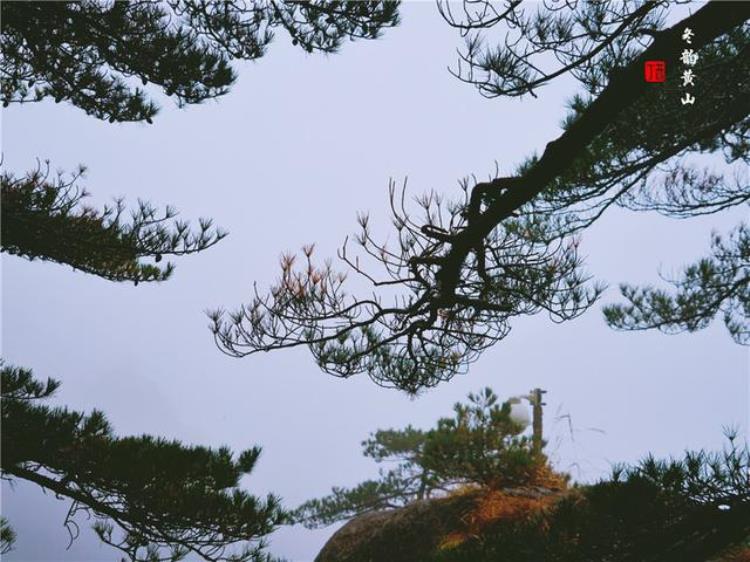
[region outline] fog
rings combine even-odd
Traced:
[[[483,355],[468,373],[412,399],[396,391],[379,388],[364,375],[341,381],[319,371],[307,349],[294,349],[233,360],[219,352],[208,329],[207,309],[232,308],[250,299],[253,281],[266,288],[279,274],[278,255],[314,241],[318,257],[333,256],[345,237],[356,230],[356,212],[370,211],[375,232],[388,233],[387,188],[389,180],[407,181],[413,196],[432,188],[447,195],[458,193],[458,179],[471,174],[486,178],[497,165],[506,172],[559,134],[566,101],[576,85],[563,81],[543,89],[538,100],[488,100],[447,73],[461,39],[440,19],[432,2],[404,5],[402,24],[376,41],[349,43],[336,56],[307,55],[280,35],[261,61],[236,65],[240,79],[230,93],[216,101],[181,109],[155,93],[163,108],[152,125],[102,123],[70,105],[46,102],[9,107],[2,112],[3,167],[18,172],[35,167],[36,158],[49,159],[53,167],[72,171],[80,162],[90,169],[83,183],[93,195],[89,202],[100,206],[120,196],[176,206],[182,218],[211,217],[231,235],[209,251],[179,259],[173,279],[160,284],[117,284],[55,264],[3,256],[2,355],[8,362],[33,369],[36,376],[58,378],[63,384],[52,403],[82,410],[103,409],[119,435],[150,433],[191,443],[242,449],[257,444],[264,448],[256,470],[242,484],[256,493],[279,493],[288,508],[328,492],[333,485],[351,485],[376,474],[377,466],[361,456],[360,443],[375,428],[430,425],[470,392],[490,385],[502,398],[540,387],[548,390],[545,433],[555,466],[586,482],[605,475],[615,462],[637,460],[647,453],[677,455],[687,448],[721,448],[723,426],[748,427],[748,350],[734,344],[720,321],[695,334],[617,333],[604,324],[600,304],[618,301],[618,282],[658,283],[658,272],[674,272],[708,251],[710,230],[726,231],[738,222],[739,213],[682,221],[613,209],[582,237],[588,272],[610,285],[600,303],[579,319],[559,325],[542,315],[515,321],[510,335]],[[63,521],[69,505],[31,484],[3,482],[3,510],[19,536],[9,560],[118,560],[118,552],[100,544],[84,517],[80,536],[69,549]],[[336,527],[311,532],[297,525],[273,534],[270,552],[298,562],[310,562]]]

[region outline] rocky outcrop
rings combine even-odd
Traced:
[[[725,512],[711,505],[674,504],[660,501],[632,486],[607,484],[566,489],[534,487],[494,490],[470,490],[436,499],[417,501],[403,508],[370,513],[354,518],[334,534],[314,562],[482,562],[519,561],[598,562],[604,559],[633,562],[750,562],[750,502],[739,504]]]
[[[477,524],[476,515],[487,509],[489,498],[495,509],[498,504],[509,503],[499,499],[497,494],[490,496],[478,490],[471,490],[463,493],[445,497],[416,501],[403,508],[368,513],[352,519],[334,534],[318,555],[314,562],[430,562],[441,545],[474,531]],[[545,503],[558,497],[561,492],[537,489],[504,490],[502,498],[511,498],[527,502],[522,509],[528,509],[528,502]],[[502,514],[497,514],[489,517],[502,517],[507,515],[507,510]]]
[[[444,537],[455,530],[463,515],[471,510],[476,501],[476,494],[467,494],[436,499],[419,500],[403,508],[368,513],[352,519],[334,534],[318,555],[314,562],[416,562],[427,561],[426,557],[436,549]]]

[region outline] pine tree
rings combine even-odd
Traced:
[[[78,185],[86,169],[82,168],[68,177],[60,173],[51,176],[48,162],[45,168],[40,167],[18,178],[9,172],[0,173],[0,183],[2,199],[2,251],[32,260],[38,259],[69,265],[76,269],[113,281],[131,281],[135,283],[167,280],[175,269],[172,263],[160,264],[164,256],[178,256],[202,251],[219,242],[227,233],[213,228],[210,219],[200,219],[198,231],[191,231],[189,223],[174,219],[177,212],[168,206],[162,213],[147,202],[139,201],[137,209],[130,211],[130,219],[125,221],[126,208],[123,200],[116,200],[114,205],[97,210],[82,203],[89,194]]]
[[[159,109],[145,90],[132,84],[131,78],[159,87],[181,105],[197,103],[226,94],[237,78],[230,64],[233,59],[254,60],[263,56],[277,29],[285,30],[294,43],[307,51],[335,52],[346,39],[376,39],[383,29],[398,24],[397,2],[324,0],[310,3],[291,0],[253,0],[238,2],[214,0],[164,0],[152,2],[101,2],[85,0],[46,2],[3,2],[0,10],[3,24],[0,36],[2,86],[1,93],[3,104],[33,102],[52,97],[56,102],[67,101],[91,115],[109,121],[152,121]]]
[[[377,38],[383,29],[398,24],[397,1],[347,2],[328,0],[313,3],[267,0],[228,3],[215,0],[170,0],[151,2],[2,2],[0,40],[3,105],[40,101],[47,98],[70,103],[97,118],[110,121],[152,121],[159,109],[141,86],[156,86],[183,106],[226,94],[236,78],[230,61],[261,58],[277,27],[286,30],[294,43],[307,51],[335,52],[346,39]],[[239,478],[251,472],[261,451],[256,447],[234,457],[229,450],[190,446],[149,436],[117,438],[101,412],[83,413],[32,404],[51,396],[60,383],[34,381],[30,371],[14,367],[2,367],[2,475],[28,480],[72,502],[65,522],[75,539],[77,532],[76,514],[83,512],[95,517],[94,529],[102,541],[123,551],[133,561],[175,560],[194,554],[206,560],[267,561],[263,538],[287,517],[273,495],[263,500],[238,489]],[[172,274],[172,263],[160,264],[164,256],[185,255],[207,249],[226,235],[204,218],[194,231],[169,206],[162,212],[143,200],[129,214],[122,200],[98,210],[84,204],[87,193],[79,186],[83,168],[68,176],[49,174],[49,164],[22,176],[5,171],[2,176],[2,251],[13,255],[61,263],[112,281],[163,281]],[[4,518],[0,527],[0,550],[10,550],[16,536]]]
[[[159,87],[181,105],[197,103],[225,94],[236,78],[230,64],[231,60],[261,58],[277,27],[285,30],[305,51],[337,52],[345,39],[376,39],[384,28],[398,25],[398,3],[386,1],[360,2],[325,1],[313,3],[262,0],[230,4],[218,0],[102,3],[88,0],[81,2],[4,2],[0,7],[3,24],[0,37],[3,104],[40,101],[48,97],[72,103],[96,118],[114,121],[151,121],[158,109],[141,88],[132,86],[130,77]],[[174,220],[177,211],[168,207],[161,213],[147,202],[139,201],[128,222],[122,219],[126,209],[121,199],[99,211],[81,204],[88,194],[77,185],[84,169],[69,175],[50,176],[48,166],[20,176],[6,171],[2,175],[2,251],[32,259],[55,261],[114,281],[163,281],[172,274],[173,264],[156,265],[166,255],[180,255],[202,251],[222,239],[226,233],[212,229],[210,220],[200,219],[197,233],[185,222]]]
[[[362,443],[363,454],[379,463],[395,463],[395,468],[380,471],[378,480],[368,480],[352,488],[334,487],[330,496],[305,502],[294,513],[295,520],[310,528],[321,527],[368,512],[405,506],[412,502],[448,492],[462,485],[477,485],[490,490],[531,484],[546,465],[546,457],[534,449],[530,438],[521,434],[524,428],[516,423],[510,416],[510,402],[500,403],[496,394],[489,387],[480,392],[469,394],[466,403],[455,403],[453,416],[439,419],[435,427],[426,431],[409,426],[400,430],[378,430]]]
[[[659,460],[650,455],[634,466],[616,466],[610,477],[593,484],[574,488],[551,508],[515,519],[499,519],[487,525],[479,535],[452,549],[446,549],[434,555],[434,562],[493,562],[502,558],[521,562],[679,562],[734,561],[745,560],[750,543],[750,453],[737,442],[736,435],[730,433],[729,445],[721,452],[689,451],[680,459]],[[736,557],[730,554],[733,550],[739,552]]]
[[[72,503],[64,522],[74,540],[81,514],[94,518],[93,528],[102,541],[121,550],[133,561],[179,560],[190,554],[209,561],[264,562],[272,560],[264,551],[264,537],[285,521],[286,516],[275,495],[260,499],[239,488],[239,479],[251,473],[260,455],[260,448],[254,447],[235,455],[226,447],[215,449],[199,446],[187,446],[177,441],[149,436],[117,437],[102,412],[95,410],[89,414],[38,404],[53,395],[60,383],[52,379],[43,382],[34,378],[30,370],[7,365],[2,365],[2,477],[9,480],[20,479],[34,483]],[[12,545],[14,534],[4,519],[0,536],[4,550]]]
[[[750,345],[750,326],[748,322],[750,315],[750,226],[743,223],[734,229],[726,239],[715,233],[712,237],[712,250],[710,255],[687,267],[680,278],[669,280],[677,290],[673,293],[652,286],[636,287],[625,284],[621,285],[621,291],[629,304],[611,305],[604,308],[605,319],[611,327],[623,330],[637,330],[658,329],[666,333],[675,333],[683,331],[695,331],[706,327],[717,315],[721,316],[730,334],[737,343]]]
[[[463,181],[461,194],[451,200],[438,191],[424,195],[410,208],[404,191],[389,186],[395,232],[388,243],[373,239],[369,216],[360,216],[359,254],[345,245],[339,253],[343,269],[315,264],[311,247],[304,247],[302,259],[284,256],[279,277],[267,293],[257,292],[237,313],[211,312],[213,335],[222,352],[239,357],[270,350],[306,345],[323,371],[342,378],[365,373],[378,384],[414,393],[465,372],[483,351],[507,337],[515,317],[546,312],[557,323],[583,315],[605,290],[584,270],[578,236],[614,206],[680,218],[712,214],[747,203],[750,136],[750,57],[750,4],[711,2],[671,26],[664,25],[673,1],[580,2],[557,7],[542,3],[531,6],[512,0],[501,9],[489,1],[467,0],[460,11],[441,1],[443,17],[467,38],[455,75],[489,97],[538,95],[543,86],[565,75],[577,79],[583,90],[573,101],[561,135],[547,144],[542,154],[508,166],[511,174],[486,181]],[[745,225],[732,234],[714,245],[715,253],[677,280],[678,294],[625,288],[626,307],[606,309],[607,321],[621,329],[700,329],[720,312],[732,335],[739,343],[747,342],[749,300]],[[670,70],[663,85],[644,82],[644,62],[662,59]],[[685,91],[680,73],[682,52],[687,50],[696,79],[690,89],[693,105],[684,105]],[[346,288],[347,275],[360,275],[374,290],[360,298]],[[726,166],[718,172],[705,166],[705,156],[724,157]],[[495,48],[484,37],[491,28],[500,31],[506,39]],[[364,267],[373,260],[379,270]]]

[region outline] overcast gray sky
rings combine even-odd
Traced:
[[[57,377],[63,384],[54,402],[80,410],[102,409],[120,435],[145,433],[238,450],[258,444],[264,448],[255,473],[243,483],[252,491],[279,493],[289,507],[325,493],[334,485],[352,485],[376,473],[376,466],[361,457],[360,442],[376,427],[429,426],[469,392],[490,385],[504,398],[539,386],[548,390],[546,436],[558,467],[585,481],[604,475],[615,461],[635,461],[647,452],[679,455],[685,448],[722,447],[722,426],[735,425],[746,431],[748,418],[748,353],[733,343],[720,322],[696,334],[616,333],[604,326],[599,305],[578,320],[557,326],[543,316],[517,321],[509,337],[482,356],[469,373],[414,399],[376,386],[363,376],[344,381],[320,373],[306,350],[290,350],[237,360],[222,356],[212,341],[204,311],[221,306],[232,308],[249,299],[252,281],[265,288],[277,275],[279,253],[316,241],[319,256],[332,256],[346,235],[356,230],[356,211],[370,210],[375,230],[388,231],[387,183],[407,177],[413,195],[432,188],[449,195],[457,192],[457,180],[471,172],[485,178],[497,162],[505,172],[558,134],[566,97],[575,90],[570,81],[547,87],[538,101],[487,100],[447,74],[461,39],[441,21],[432,2],[404,5],[402,24],[377,41],[349,43],[335,56],[306,55],[280,35],[260,62],[237,64],[239,79],[232,92],[215,102],[180,110],[168,99],[152,125],[102,123],[70,105],[49,102],[11,107],[2,111],[4,167],[19,172],[33,167],[38,156],[67,171],[84,162],[90,169],[84,184],[94,195],[89,202],[101,205],[118,196],[177,206],[183,218],[213,217],[231,236],[207,252],[179,260],[173,280],[160,284],[117,284],[61,266],[3,256],[3,355],[9,362],[32,368],[38,377]],[[683,222],[613,210],[585,234],[582,247],[590,272],[611,285],[602,302],[617,300],[617,282],[656,282],[658,269],[672,272],[706,252],[712,227],[725,232],[739,220],[740,212]],[[117,552],[100,544],[84,519],[81,536],[67,552],[68,535],[62,525],[68,504],[20,481],[12,487],[3,482],[3,510],[18,533],[17,548],[6,560],[117,560]],[[290,526],[272,536],[272,552],[300,562],[311,561],[336,527],[314,532]]]

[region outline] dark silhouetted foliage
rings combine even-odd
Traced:
[[[510,403],[500,403],[490,388],[476,394],[469,394],[467,404],[455,403],[453,417],[439,419],[435,428],[425,431],[408,426],[401,430],[378,430],[362,443],[364,455],[373,459],[378,463],[396,463],[395,469],[381,470],[378,480],[368,480],[350,489],[334,487],[330,496],[308,501],[295,511],[295,519],[311,528],[324,526],[368,512],[405,506],[414,501],[430,497],[436,492],[447,492],[459,485],[476,484],[491,488],[525,485],[532,481],[540,467],[545,465],[546,459],[533,451],[531,439],[521,434],[523,428],[510,418]]]
[[[162,212],[140,200],[137,209],[130,212],[129,221],[124,215],[128,214],[122,200],[98,210],[81,203],[88,193],[78,186],[84,169],[65,177],[61,174],[51,175],[48,166],[18,177],[6,172],[0,175],[2,194],[2,251],[32,260],[37,259],[62,263],[109,280],[138,282],[163,281],[170,276],[174,268],[172,263],[159,264],[164,256],[176,256],[198,252],[211,247],[226,235],[223,231],[214,229],[210,220],[200,219],[198,231],[192,231],[188,223],[174,219],[177,211],[168,207]]]
[[[345,39],[376,38],[383,29],[398,24],[398,2],[378,1],[359,2],[332,0],[301,2],[293,0],[174,0],[125,2],[85,0],[81,2],[3,2],[1,7],[2,27],[0,38],[3,104],[39,101],[48,97],[69,102],[93,116],[110,121],[151,121],[159,109],[141,86],[153,84],[177,100],[180,105],[197,103],[225,94],[237,78],[230,64],[233,59],[253,60],[262,57],[276,29],[283,29],[290,35],[293,43],[308,51],[335,52]]]
[[[640,330],[656,328],[667,333],[698,330],[707,326],[717,315],[721,315],[726,326],[735,341],[746,345],[750,343],[750,228],[742,223],[726,240],[716,233],[712,239],[712,252],[709,256],[686,268],[682,276],[671,281],[677,290],[674,294],[651,286],[640,288],[622,284],[621,291],[630,304],[607,306],[604,311],[607,322],[613,327],[624,330]]]
[[[703,562],[721,559],[717,556],[727,548],[750,541],[750,458],[747,448],[739,448],[733,440],[723,453],[690,452],[681,460],[659,461],[650,456],[636,466],[616,469],[610,479],[572,491],[551,509],[522,520],[499,520],[479,536],[453,549],[447,549],[434,557],[435,562],[495,562],[499,560],[511,560],[515,562],[688,562]]]
[[[94,518],[94,529],[102,541],[121,550],[133,561],[178,560],[190,554],[209,561],[271,561],[264,551],[264,537],[287,518],[276,497],[258,498],[239,488],[239,480],[252,471],[260,454],[258,446],[234,456],[228,448],[211,449],[144,435],[139,437],[116,437],[102,412],[95,410],[88,415],[63,408],[53,408],[36,403],[50,397],[60,384],[56,380],[39,381],[33,378],[30,370],[2,365],[2,474],[5,479],[22,479],[38,485],[71,503],[65,522],[73,540],[78,534],[77,515],[82,513]],[[10,538],[3,526],[3,540]]]
[[[412,501],[402,507],[371,512],[355,517],[336,532],[316,557],[316,562],[734,562],[743,562],[750,551],[750,454],[730,433],[730,444],[721,453],[689,452],[681,459],[657,460],[651,455],[635,466],[615,468],[611,476],[594,484],[565,487],[535,484],[504,489],[462,488],[444,496]]]
[[[304,247],[304,258],[283,257],[281,276],[267,294],[256,291],[247,303],[230,314],[220,310],[210,313],[215,341],[224,353],[239,357],[263,351],[306,345],[323,371],[344,378],[364,372],[377,383],[414,393],[466,371],[483,351],[506,337],[515,317],[545,312],[557,323],[577,317],[594,303],[604,288],[583,271],[578,235],[614,206],[684,218],[718,212],[747,202],[749,195],[747,172],[750,137],[750,56],[750,3],[707,3],[670,27],[664,27],[672,1],[526,3],[510,0],[503,5],[482,0],[465,0],[462,9],[442,3],[443,16],[470,39],[457,74],[489,97],[530,94],[562,75],[574,76],[585,90],[574,98],[561,135],[547,144],[542,154],[508,167],[510,176],[462,182],[463,193],[451,201],[435,191],[416,200],[416,209],[391,185],[394,233],[387,244],[374,239],[368,216],[360,216],[359,257],[345,245],[339,253],[344,269],[338,272],[328,261],[322,268],[312,262],[312,246]],[[747,300],[747,261],[740,250],[728,250],[738,256],[734,281],[745,290],[714,290],[725,302],[702,308],[703,320],[683,319],[692,326],[704,326],[717,310],[730,311],[729,326],[735,336],[743,331],[750,306]],[[682,105],[681,73],[671,70],[664,84],[647,84],[643,78],[644,60],[664,60],[669,69],[680,69],[686,27],[693,31],[690,47],[697,56],[693,105]],[[359,274],[373,286],[374,293],[359,297],[346,291],[347,273]],[[726,173],[705,168],[706,156],[724,156]],[[488,47],[484,36],[493,28],[506,38],[499,48]]]
[[[16,534],[5,517],[0,516],[0,554],[5,554],[12,549],[16,539]]]

